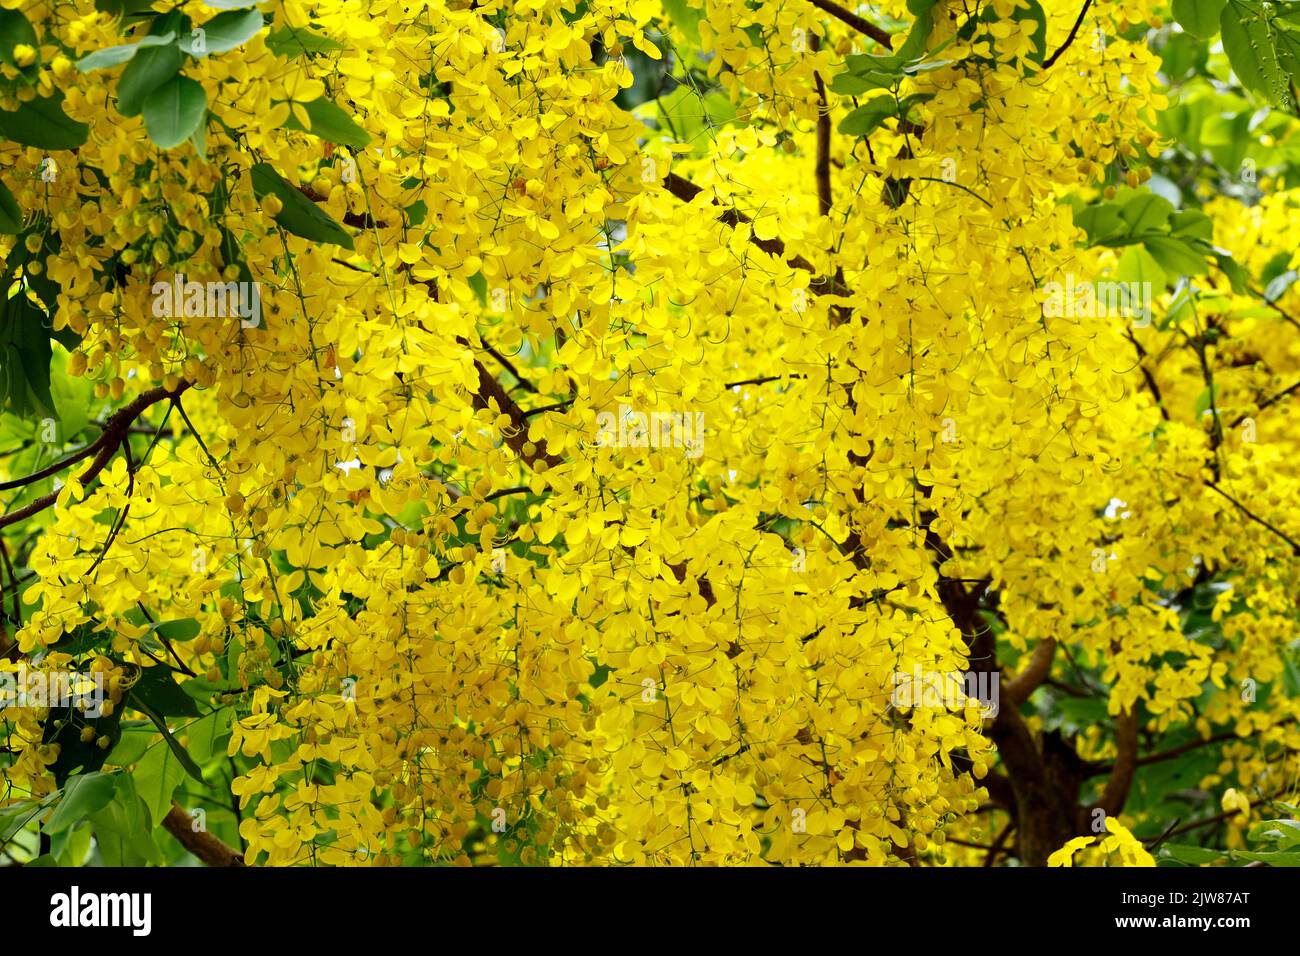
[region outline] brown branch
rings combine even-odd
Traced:
[[[528,437],[528,424],[524,412],[489,371],[476,358],[474,365],[479,377],[478,389],[472,396],[473,405],[476,409],[493,411],[509,416],[510,427],[502,429],[502,436],[506,443],[535,471],[543,470],[539,465],[549,468],[563,463],[562,459],[549,453],[543,439],[533,443]]]
[[[830,112],[824,82],[820,72],[816,72],[814,76],[818,102],[818,115],[816,131],[816,156],[814,170],[819,203],[819,215],[829,216],[832,206],[831,174],[830,169],[831,135]],[[814,53],[820,49],[820,37],[816,37],[813,43]]]
[[[677,174],[669,171],[664,180],[664,185],[675,197],[689,204],[705,190]],[[751,233],[751,243],[774,257],[781,258],[785,257],[785,243],[779,237],[765,240],[758,238]],[[733,208],[725,211],[718,219],[724,224],[734,228],[738,224],[752,224],[752,218]],[[792,267],[811,272],[815,271],[810,263],[797,256],[787,262]],[[722,206],[715,196],[711,201],[713,205]]]
[[[143,412],[159,401],[176,399],[193,384],[183,379],[174,391],[159,386],[143,393],[108,419],[102,433],[91,446],[97,453],[88,468],[79,476],[78,481],[84,486],[89,484],[107,465],[120,445],[126,438],[130,427]],[[8,526],[42,511],[54,504],[59,492],[52,492],[33,501],[24,507],[0,517],[0,528]]]
[[[532,442],[528,437],[528,424],[525,412],[488,370],[476,359],[474,363],[479,379],[478,387],[471,397],[475,409],[494,411],[509,416],[511,426],[501,431],[504,440],[530,469],[538,473],[565,463],[563,459],[550,453],[544,441]],[[714,606],[716,599],[712,584],[706,577],[699,577],[697,581],[698,591],[708,606]],[[684,583],[688,572],[685,564],[668,565],[678,583]],[[732,643],[727,656],[734,656],[739,653],[739,648]],[[433,294],[436,299],[436,287],[430,283],[423,283]],[[457,338],[459,344],[469,347],[470,343],[462,337]]]
[[[1041,740],[1015,706],[999,706],[989,728],[1009,785],[998,786],[997,802],[1008,801],[1016,826],[1016,853],[1025,865],[1039,866],[1076,831],[1079,811],[1075,773],[1079,761],[1074,751],[1057,738],[1048,735]],[[964,635],[968,649],[968,669],[975,674],[998,674],[996,635],[980,618],[981,601],[992,580],[985,577],[968,590],[964,581],[943,574],[943,566],[952,556],[952,550],[936,532],[932,519],[926,528],[925,547],[932,553],[939,600],[955,627]],[[988,783],[990,795],[996,792]]]
[[[535,472],[564,463],[562,459],[550,454],[544,441],[533,442],[528,439],[528,424],[525,412],[481,362],[475,358],[474,366],[478,376],[478,386],[471,399],[474,408],[507,415],[510,420],[509,427],[501,429],[503,440]],[[434,298],[437,299],[437,288],[433,282],[422,282]],[[469,348],[472,344],[463,337],[457,337],[457,343]],[[522,381],[519,375],[509,368],[509,363],[504,363],[514,376]],[[484,345],[485,350],[495,355],[490,348]]]
[[[881,200],[892,209],[898,209],[908,198],[912,181],[911,177],[897,178],[890,176],[884,180],[881,192]],[[919,140],[924,128],[905,120],[900,120],[898,132],[910,135],[916,135]],[[913,159],[915,155],[910,140],[904,142],[896,154],[895,159],[904,161]]]
[[[1162,842],[1169,837],[1175,836],[1210,825],[1222,822],[1241,813],[1239,809],[1232,810],[1223,812],[1202,820],[1193,822],[1170,830],[1158,837],[1154,837],[1146,842],[1152,842],[1158,840]],[[1289,788],[1284,787],[1269,797],[1256,802],[1267,805],[1282,796]]]
[[[361,229],[386,228],[387,224],[382,221],[376,221],[367,213],[356,213],[349,211],[344,214],[342,221],[347,225]],[[296,189],[306,197],[316,203],[325,203],[329,197],[320,195],[308,185],[297,185]]]
[[[806,259],[798,254],[786,259],[786,249],[784,241],[778,237],[767,240],[760,239],[751,232],[749,242],[773,257],[784,259],[789,267],[812,273],[814,277],[810,282],[809,289],[814,295],[829,294],[849,297],[850,292],[843,282],[833,277],[817,275],[817,269]],[[678,199],[689,204],[704,190],[676,173],[668,172],[663,181],[663,186]],[[720,223],[733,227],[739,224],[752,224],[752,218],[736,209],[728,209],[717,218]],[[720,208],[721,204],[715,196],[710,202]]]
[[[1197,740],[1140,758],[1136,762],[1137,768],[1173,759],[1197,749],[1215,744],[1239,740],[1244,742],[1264,731],[1294,723],[1296,718],[1289,719],[1257,730],[1245,736],[1238,735],[1235,730],[1222,732],[1203,739]],[[1095,775],[1110,772],[1114,764],[1106,763],[1091,767],[1089,775]]]
[[[566,410],[575,402],[572,398],[544,406],[524,410],[524,416],[529,417],[539,414],[542,414]]]
[[[1017,707],[1029,698],[1032,694],[1049,676],[1057,647],[1055,638],[1047,638],[1039,641],[1024,669],[1019,674],[1007,681],[1003,694],[1007,704],[1012,707]]]
[[[1153,373],[1145,364],[1148,354],[1144,348],[1138,341],[1131,331],[1126,331],[1126,336],[1136,349],[1139,361],[1138,366],[1161,414],[1165,421],[1170,421],[1170,416],[1165,406],[1161,390]]]
[[[9,490],[27,485],[53,475],[73,465],[94,453],[103,439],[102,434],[98,439],[73,453],[64,459],[36,472],[26,476],[0,483],[0,491]]]
[[[990,844],[986,844],[968,841],[953,837],[948,837],[944,842],[966,847],[990,851],[996,850],[996,846]]]
[[[1290,545],[1294,556],[1300,557],[1300,544],[1265,519],[1255,514],[1212,481],[1207,481],[1206,485],[1226,499],[1248,517],[1270,531]]]
[[[485,342],[481,345],[487,353],[491,356],[516,379],[520,387],[531,393],[537,393],[537,388],[519,372],[512,362]]]
[[[1300,391],[1300,382],[1297,382],[1280,392],[1268,398],[1256,406],[1256,414],[1261,411],[1278,403],[1290,395]],[[1236,427],[1240,425],[1248,418],[1253,417],[1251,413],[1243,413],[1232,423],[1231,427]]]
[[[1108,817],[1118,815],[1122,810],[1132,784],[1137,765],[1138,737],[1138,722],[1136,705],[1118,715],[1115,728],[1117,747],[1117,756],[1099,801],[1095,806],[1105,811]]]
[[[706,577],[698,577],[697,582],[699,594],[704,598],[707,606],[714,606],[716,599],[712,585]],[[667,565],[677,582],[684,584],[687,573],[687,567],[683,564]],[[727,656],[732,657],[740,650],[732,643]]]
[[[1276,299],[1270,299],[1267,295],[1265,290],[1261,290],[1253,286],[1248,285],[1247,290],[1253,295],[1261,300],[1267,306],[1275,311],[1287,322],[1300,330],[1300,321],[1279,306]]]
[[[1015,829],[1014,819],[1008,821],[994,841],[987,854],[983,866],[986,867],[992,867],[997,857],[1001,854],[1010,852],[1004,846],[1007,839]]]
[[[887,48],[892,48],[892,38],[889,33],[871,23],[863,18],[831,0],[809,0],[813,5],[819,9],[879,43]]]
[[[800,380],[806,377],[800,373],[789,373],[782,375],[776,375],[760,376],[737,381],[724,383],[722,387],[723,391],[737,387],[751,385],[756,386],[784,380]],[[565,410],[575,403],[573,399],[567,399],[549,405],[526,409],[523,413],[525,417]]]
[[[187,850],[209,867],[242,867],[246,865],[242,855],[219,839],[206,831],[196,831],[193,818],[174,801],[171,809],[162,822],[163,827]]]
[[[1085,0],[1081,10],[1069,34],[1064,42],[1043,64],[1043,70],[1050,69],[1073,43],[1091,5],[1092,0]]]

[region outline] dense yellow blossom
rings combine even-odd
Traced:
[[[1169,146],[1154,124],[1169,103],[1137,0],[1095,5],[1076,39],[1077,0],[1043,0],[1043,33],[1008,0],[990,0],[984,31],[955,2],[869,4],[895,46],[926,16],[928,60],[896,86],[903,111],[860,137],[838,129],[872,94],[836,93],[832,82],[882,45],[811,3],[627,0],[266,0],[261,25],[189,0],[177,6],[46,0],[21,5],[40,42],[1,67],[0,110],[54,97],[86,137],[74,151],[3,142],[0,176],[26,220],[23,238],[3,236],[17,298],[41,275],[58,287],[50,309],[61,443],[2,476],[20,480],[106,434],[107,461],[84,483],[91,456],[27,491],[58,502],[2,529],[22,625],[8,629],[13,663],[106,674],[106,768],[127,767],[155,818],[172,799],[209,813],[251,864],[967,864],[1012,819],[1021,858],[1066,865],[1083,844],[1123,866],[1154,862],[1118,816],[1137,747],[1233,732],[1215,772],[1189,784],[1279,798],[1295,783],[1300,709],[1283,691],[1300,583],[1296,402],[1272,399],[1300,374],[1300,339],[1276,315],[1300,309],[1294,290],[1269,307],[1211,267],[1196,300],[1160,283],[1147,325],[1044,307],[1046,284],[1119,275],[1125,250],[1087,242],[1071,205],[1144,192],[1148,165]],[[1279,186],[1253,208],[1221,196],[1206,203],[1214,240],[1254,276],[1299,238],[1294,191]],[[19,806],[61,791],[71,744],[52,735],[48,707],[7,710],[3,800]],[[172,148],[153,99],[128,115],[137,77],[198,36],[173,95],[202,97],[201,125]],[[1000,673],[1003,699],[995,716],[968,695],[947,707],[898,706],[898,674]],[[1087,721],[1022,711],[1015,678],[1046,662],[1029,694],[1055,674],[1097,704]],[[1212,582],[1211,641],[1190,633],[1175,596]],[[169,741],[137,703],[172,679],[194,706],[162,714]],[[149,32],[179,38],[139,48],[128,63],[87,70],[83,58]],[[672,95],[624,106],[649,63],[674,78]],[[213,291],[255,284],[256,311],[211,310]],[[173,743],[200,763],[201,783],[168,763]],[[1049,790],[1060,803],[1031,826],[1028,801]],[[639,415],[665,430],[627,440]],[[1165,820],[1145,802],[1128,825]],[[222,50],[236,22],[250,33]]]

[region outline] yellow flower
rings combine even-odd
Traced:
[[[1073,856],[1079,849],[1092,843],[1094,838],[1085,836],[1072,838],[1060,849],[1051,854],[1048,859],[1048,867],[1071,867],[1073,863]]]
[[[323,96],[325,92],[324,84],[319,80],[309,77],[303,71],[293,71],[288,74],[280,85],[280,92],[291,109],[294,116],[305,129],[311,129],[310,117],[303,104],[312,102]]]
[[[1251,806],[1248,796],[1234,788],[1229,788],[1223,792],[1221,800],[1222,809],[1226,812],[1237,811],[1240,815],[1239,819],[1249,817]]]

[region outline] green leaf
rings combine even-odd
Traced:
[[[908,62],[896,55],[874,55],[850,54],[845,59],[845,64],[847,71],[856,75],[865,75],[873,73],[887,74],[895,80],[902,79],[902,67]]]
[[[665,95],[648,99],[637,112],[642,118],[653,119],[657,127],[671,134],[677,141],[691,145],[695,155],[702,155],[707,151],[708,145],[720,128],[736,119],[734,105],[726,95],[716,91],[702,95],[691,87],[682,85]]]
[[[136,791],[145,804],[155,825],[159,825],[171,808],[172,799],[176,789],[185,779],[186,771],[171,749],[165,746],[155,746],[136,764],[133,774]]]
[[[325,97],[321,97],[309,103],[302,104],[310,122],[310,129],[305,129],[292,112],[284,125],[286,129],[307,131],[321,139],[343,146],[347,146],[359,149],[364,148],[371,140],[369,134],[355,122],[347,112]]]
[[[1266,284],[1291,268],[1291,260],[1294,254],[1292,250],[1284,250],[1276,253],[1262,266],[1259,276],[1260,281]]]
[[[1150,283],[1153,290],[1164,290],[1166,283],[1166,277],[1159,263],[1141,245],[1130,245],[1117,262],[1116,278],[1123,282]]]
[[[1076,209],[1074,216],[1075,225],[1087,232],[1089,245],[1096,245],[1127,233],[1126,224],[1120,214],[1121,207],[1115,203],[1096,203]]]
[[[148,807],[136,791],[131,774],[116,774],[115,799],[104,808],[90,815],[90,820],[99,853],[104,866],[141,866],[147,863],[161,864],[162,856],[151,834],[154,824],[150,819]]]
[[[242,252],[238,241],[234,235],[229,229],[222,225],[220,229],[222,238],[220,248],[224,264],[237,266],[239,270],[239,281],[250,282],[254,281],[250,271],[242,256]]]
[[[137,52],[121,75],[117,89],[117,108],[123,116],[134,116],[140,113],[148,96],[179,73],[184,61],[184,55],[178,45],[170,43],[165,45],[146,47]],[[186,22],[177,11],[167,16],[156,19],[148,33],[152,36],[175,35],[183,31]]]
[[[200,713],[194,700],[181,688],[168,668],[161,665],[156,665],[144,669],[130,692],[130,698],[132,705],[142,704],[150,710],[162,716],[179,716],[198,717]]]
[[[1216,862],[1224,858],[1223,852],[1194,846],[1171,844],[1164,844],[1161,848],[1160,853],[1180,862],[1197,866]]]
[[[857,108],[844,117],[838,127],[838,131],[847,135],[858,136],[867,136],[888,119],[897,115],[898,102],[893,95],[882,95],[874,98],[864,105]]]
[[[1038,0],[1027,0],[1028,5],[1019,7],[1012,13],[1011,20],[1018,23],[1028,20],[1033,22],[1035,26],[1031,34],[1031,41],[1034,46],[1034,51],[1030,58],[1041,65],[1047,57],[1046,44],[1046,18],[1044,10]]]
[[[1300,867],[1300,852],[1259,851],[1230,850],[1229,854],[1232,860],[1245,860],[1265,863],[1277,867]]]
[[[297,28],[285,26],[271,32],[266,39],[267,46],[276,55],[285,59],[337,52],[344,49],[343,44],[305,28]]]
[[[4,184],[0,182],[0,233],[12,235],[17,235],[22,231],[24,218],[21,208],[10,191]]]
[[[20,11],[3,8],[0,12],[0,61],[13,68],[28,74],[39,68],[39,51],[40,43],[34,28],[27,18]],[[14,48],[20,44],[24,44],[38,51],[38,59],[24,67],[19,67],[13,55]]]
[[[1223,46],[1233,70],[1244,86],[1264,96],[1275,106],[1283,106],[1289,101],[1289,81],[1279,62],[1272,35],[1272,30],[1266,22],[1261,3],[1256,0],[1229,0],[1222,12],[1220,21]]]
[[[1300,33],[1291,28],[1282,28],[1275,22],[1275,26],[1279,26],[1273,37],[1276,51],[1280,65],[1290,76],[1294,82],[1300,82]]]
[[[24,801],[0,808],[0,845],[7,843],[15,834],[40,818],[45,810],[59,798],[59,793],[52,793],[38,801]]]
[[[213,9],[226,10],[239,10],[254,7],[262,0],[204,0],[205,5]]]
[[[45,234],[40,248],[35,253],[27,250],[25,242],[16,243],[11,251],[7,264],[11,270],[21,265],[27,270],[24,279],[28,291],[36,293],[35,306],[47,315],[55,310],[62,287],[59,283],[51,280],[46,269],[33,274],[26,266],[35,261],[44,262],[49,256],[58,254],[62,248],[62,241],[57,232]],[[50,337],[68,347],[69,342],[73,348],[80,342],[80,337],[66,327],[58,332],[50,331]],[[45,323],[47,330],[51,328],[48,318]]]
[[[146,128],[150,138],[160,148],[171,149],[187,141],[203,122],[207,108],[206,93],[200,83],[188,77],[177,75],[149,94],[144,104],[143,112]]]
[[[72,777],[64,788],[63,796],[45,827],[46,833],[57,833],[85,820],[88,815],[101,809],[111,801],[115,794],[115,773],[93,772]]]
[[[124,767],[139,762],[153,746],[161,745],[162,741],[158,739],[156,730],[151,721],[131,721],[123,724],[120,740],[106,761],[110,765]]]
[[[1120,216],[1128,226],[1128,236],[1135,238],[1141,238],[1147,234],[1163,232],[1174,211],[1174,206],[1167,199],[1150,192],[1139,192],[1127,201],[1120,210]]]
[[[876,70],[872,70],[861,73],[846,72],[835,75],[830,85],[830,90],[835,93],[847,96],[858,96],[871,90],[890,87],[900,79],[898,75]]]
[[[955,61],[948,59],[941,59],[934,56],[952,41],[948,40],[926,53],[924,57],[902,67],[901,72],[907,76],[913,77],[920,73],[938,70],[951,65]]]
[[[216,758],[225,756],[227,742],[230,738],[234,709],[230,707],[223,707],[190,724],[186,731],[188,749],[198,763],[205,764]]]
[[[157,624],[153,629],[160,637],[170,642],[184,642],[192,640],[198,636],[200,629],[198,622],[192,618],[184,618]]]
[[[925,53],[929,37],[933,27],[933,8],[936,0],[909,0],[908,8],[916,18],[903,44],[895,53],[900,65],[919,58]]]
[[[206,123],[200,123],[191,135],[190,140],[200,158],[206,160],[207,156],[206,127]]]
[[[1213,235],[1213,223],[1209,216],[1197,209],[1188,209],[1173,214],[1169,219],[1170,235],[1176,238],[1191,240],[1198,239],[1208,242],[1212,241]]]
[[[674,25],[678,27],[693,45],[699,45],[701,40],[698,27],[699,21],[705,12],[699,8],[691,6],[687,0],[661,0],[663,9],[667,12]]]
[[[488,287],[486,278],[480,270],[468,278],[467,282],[476,295],[481,305],[486,306],[487,300]]]
[[[1241,294],[1246,292],[1249,286],[1249,273],[1229,254],[1216,250],[1214,253],[1217,264],[1229,280],[1234,293]]]
[[[146,13],[152,6],[153,0],[95,0],[94,7],[99,11],[108,13],[112,16],[119,18],[135,17]]]
[[[1278,850],[1287,850],[1300,845],[1300,820],[1288,819],[1274,819],[1256,822],[1250,829],[1250,838],[1255,841],[1266,840],[1275,843]]]
[[[92,836],[91,826],[82,824],[53,834],[51,840],[51,854],[61,867],[77,867],[82,865],[90,851]]]
[[[60,426],[58,434],[62,440],[70,441],[76,438],[92,421],[93,384],[84,377],[72,377],[67,374],[68,352],[61,344],[58,348],[52,348],[50,388]]]
[[[183,52],[195,57],[201,57],[209,54],[226,52],[242,45],[262,30],[264,25],[262,13],[254,8],[223,13],[194,28],[190,34],[181,38],[178,44]],[[195,40],[202,36],[202,50],[196,50]]]
[[[130,61],[142,49],[170,44],[175,40],[175,33],[168,33],[158,36],[146,36],[135,42],[101,49],[79,59],[75,65],[80,72],[91,72],[101,69],[114,67]]]
[[[1172,82],[1179,82],[1195,71],[1203,70],[1208,57],[1206,44],[1196,39],[1189,33],[1171,34],[1160,49],[1161,63],[1161,70]],[[1217,32],[1217,15],[1215,20]]]
[[[1207,39],[1219,31],[1220,17],[1227,0],[1173,0],[1172,13],[1174,18],[1184,30],[1199,37]]]
[[[1184,275],[1205,275],[1208,271],[1205,254],[1196,247],[1183,240],[1158,236],[1150,236],[1142,241],[1147,249],[1168,275],[1174,277]]]
[[[85,143],[88,135],[89,127],[68,117],[63,110],[63,93],[57,93],[50,97],[32,100],[21,104],[16,111],[0,111],[0,132],[7,138],[19,144],[49,150],[75,149]]]
[[[1198,396],[1194,407],[1195,413],[1199,417],[1218,407],[1218,390],[1216,385],[1211,385],[1202,390]]]
[[[14,297],[0,301],[0,405],[21,417],[52,417],[56,414],[50,389],[50,366],[52,351],[45,316],[21,290]]]
[[[197,781],[203,783],[202,771],[190,756],[183,746],[177,741],[167,726],[165,719],[139,698],[133,695],[131,702],[132,706],[144,713],[154,724],[166,743],[168,748],[182,769]]]
[[[1209,149],[1215,162],[1227,169],[1238,169],[1252,143],[1252,137],[1249,131],[1252,111],[1242,111],[1235,114],[1215,114],[1206,117],[1202,124],[1199,139],[1201,144]]]
[[[1264,289],[1264,299],[1271,304],[1279,300],[1300,276],[1296,270],[1290,269],[1273,278]]]
[[[107,652],[112,642],[112,634],[97,629],[93,622],[85,622],[60,636],[51,647],[59,652],[73,656],[83,655],[92,651]]]
[[[344,229],[298,190],[280,176],[269,163],[259,163],[252,167],[251,176],[254,193],[259,200],[268,193],[278,196],[283,206],[275,221],[290,233],[311,240],[336,244],[350,250],[354,248],[353,239]]]

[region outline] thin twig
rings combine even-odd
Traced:
[[[1044,71],[1051,68],[1063,54],[1073,43],[1091,5],[1092,0],[1086,0],[1069,34],[1064,42],[1043,64]]]
[[[831,0],[809,0],[813,5],[851,27],[860,33],[864,34],[887,48],[892,48],[892,38],[890,34]]]

